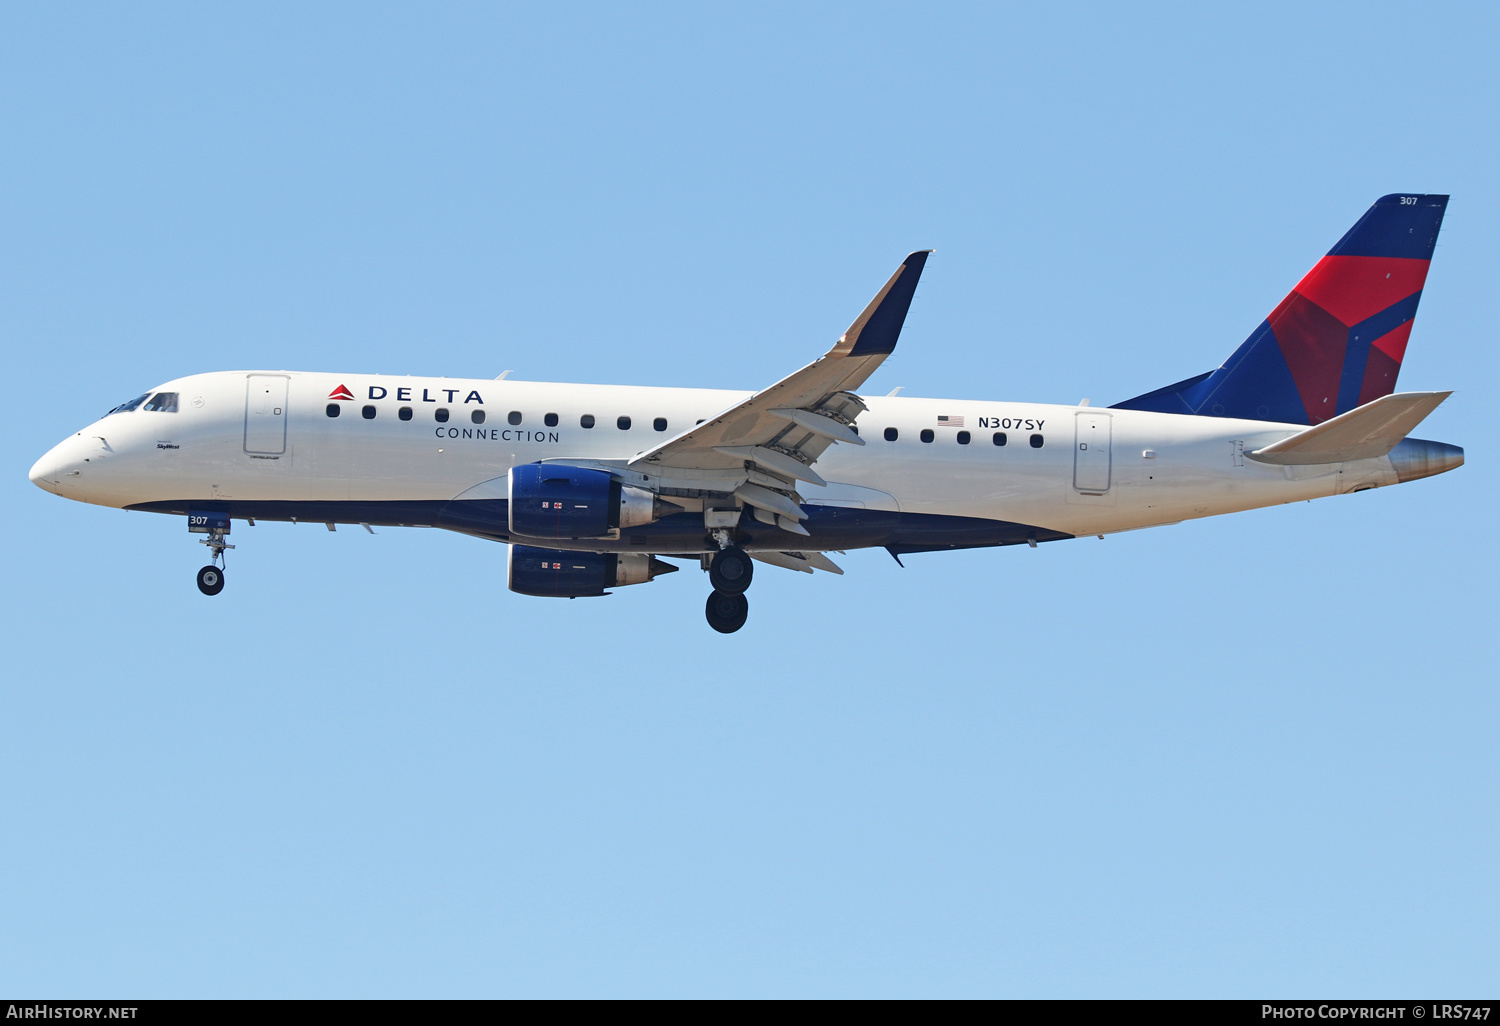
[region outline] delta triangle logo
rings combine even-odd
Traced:
[[[328,395],[328,399],[350,400],[354,400],[354,395],[345,385],[341,384]]]

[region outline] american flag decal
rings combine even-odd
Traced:
[[[960,428],[964,427],[964,416],[959,416],[939,415],[937,419],[939,427],[949,427]]]

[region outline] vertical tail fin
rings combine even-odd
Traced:
[[[1116,408],[1309,424],[1318,424],[1393,392],[1449,196],[1394,194],[1380,198],[1299,283],[1219,369],[1116,404]]]

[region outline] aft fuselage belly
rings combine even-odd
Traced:
[[[225,372],[191,376],[160,387],[180,394],[178,413],[135,411],[107,416],[56,447],[43,461],[57,493],[99,504],[180,513],[190,508],[216,508],[240,517],[441,526],[505,538],[504,487],[510,467],[550,459],[624,461],[748,398],[750,392],[287,372]],[[1271,466],[1243,454],[1302,430],[1296,425],[1131,411],[1004,402],[871,397],[856,424],[865,446],[835,445],[816,464],[829,486],[800,485],[812,536],[798,538],[774,527],[757,530],[748,547],[816,549],[886,544],[915,548],[1006,543],[1121,531],[1398,482],[1390,457],[1307,467]],[[583,549],[711,550],[699,511],[623,532],[620,538],[560,543]]]

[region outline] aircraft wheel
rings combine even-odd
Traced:
[[[219,594],[223,590],[225,582],[224,573],[218,566],[209,565],[200,569],[197,574],[197,586],[203,594],[211,596]]]
[[[705,609],[706,616],[709,624],[715,631],[725,634],[734,633],[743,627],[748,617],[748,599],[742,594],[730,594],[714,590],[708,597]]]
[[[739,595],[746,591],[753,579],[753,563],[749,555],[737,547],[731,546],[718,551],[711,562],[709,570],[710,582],[715,591],[731,595]]]

